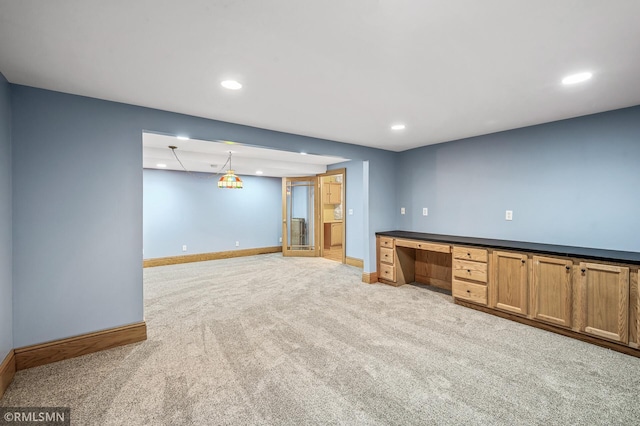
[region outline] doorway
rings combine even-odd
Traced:
[[[282,206],[283,210],[283,256],[318,256],[342,263],[346,263],[346,232],[344,215],[345,203],[346,169],[342,168],[314,176],[283,178]]]
[[[345,182],[346,169],[337,169],[318,176],[320,180],[321,202],[321,256],[325,258],[343,263],[346,261],[345,244],[346,240],[345,223]]]

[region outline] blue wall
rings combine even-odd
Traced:
[[[143,235],[144,259],[152,258],[253,248],[278,246],[282,231],[282,182],[280,178],[241,176],[244,183],[244,190],[222,190],[217,187],[217,179],[212,179],[207,174],[191,174],[175,171],[144,169],[143,174]],[[187,245],[187,253],[182,251],[182,244]],[[236,241],[241,242],[239,247],[234,246]]]
[[[346,232],[346,256],[358,259],[364,259],[364,254],[365,248],[364,237],[366,233],[363,220],[364,216],[363,179],[363,161],[359,160],[330,165],[327,170],[332,170],[345,168],[346,192],[345,196],[346,200],[343,209],[344,224]],[[349,216],[349,209],[353,209],[353,214]]]
[[[12,170],[11,157],[11,118],[10,85],[0,72],[0,364],[13,347],[13,337],[12,332],[13,318],[12,267],[12,197],[11,174]]]
[[[4,81],[0,82],[0,121],[3,131],[0,141],[3,157],[0,191],[2,206],[13,205],[12,214],[5,209],[0,224],[0,248],[8,252],[13,241],[13,277],[6,263],[12,255],[2,256],[3,302],[13,280],[13,346],[20,347],[135,322],[143,320],[142,287],[143,193],[142,132],[146,130],[206,140],[223,139],[272,148],[346,157],[354,160],[347,164],[347,208],[354,207],[354,218],[347,216],[347,255],[364,259],[364,272],[375,270],[375,231],[399,229],[640,251],[638,237],[640,224],[634,219],[639,207],[640,174],[636,165],[640,152],[640,107],[616,111],[396,153],[300,136],[10,84],[10,102]],[[514,221],[503,221],[506,208],[514,211]],[[429,217],[420,216],[421,207],[430,207]],[[408,208],[406,216],[399,215],[400,205]],[[6,130],[10,116],[12,133]],[[355,216],[362,205],[362,217]]]
[[[640,106],[425,147],[403,152],[399,156],[398,181],[408,183],[401,186],[396,213],[400,229],[426,232],[494,238],[633,251],[640,251],[640,192]],[[505,210],[513,210],[513,221],[505,221]],[[429,207],[429,216],[422,216],[422,207]],[[401,217],[399,209],[406,206],[407,214]]]
[[[220,139],[287,150],[295,150],[369,161],[372,184],[367,196],[370,202],[364,220],[371,215],[371,224],[365,237],[365,271],[375,270],[375,232],[396,227],[395,192],[387,192],[395,174],[394,166],[397,153],[278,132],[16,85],[11,85],[13,168],[13,232],[14,346],[19,347],[136,322],[143,320],[142,273],[143,207],[142,132],[146,130],[169,134],[183,134],[195,139],[210,140]],[[350,232],[359,232],[358,225],[347,229],[347,239]]]

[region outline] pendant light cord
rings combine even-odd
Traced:
[[[197,174],[188,170],[187,169],[179,158],[176,152],[177,146],[169,146],[174,156],[183,169],[186,173],[194,176],[201,179],[205,179],[214,178],[220,175],[220,174],[229,163],[230,166],[231,154],[229,152],[229,157],[225,163],[216,174],[203,177],[199,173]]]

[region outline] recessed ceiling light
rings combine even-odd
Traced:
[[[262,175],[263,173],[263,171],[259,170],[257,170],[256,173],[258,175]]]
[[[403,124],[395,124],[391,126],[392,131],[393,130],[403,130],[407,127]]]
[[[183,141],[191,139],[189,137],[185,136],[177,136],[178,141],[179,140],[183,140]]]
[[[166,168],[167,166],[167,165],[163,163],[160,163],[156,164],[156,167],[161,168]]]
[[[232,90],[238,90],[242,88],[242,84],[234,80],[226,80],[221,82],[221,85],[225,88]]]
[[[588,80],[592,77],[592,73],[590,72],[581,72],[583,73],[579,73],[567,76],[568,77],[563,78],[562,83],[565,85],[569,85],[578,83],[583,82]]]
[[[305,152],[300,152],[301,155],[307,155],[307,153]]]

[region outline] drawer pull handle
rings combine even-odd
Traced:
[[[581,270],[582,273],[585,273],[586,271],[585,267],[584,269],[583,267]]]
[[[469,253],[467,253],[467,256],[471,257],[471,254]]]
[[[470,290],[466,290],[467,293],[470,293]]]
[[[521,260],[522,264],[525,264],[526,260],[522,259],[524,260]]]
[[[471,270],[469,269],[466,271],[470,274],[471,274]]]

